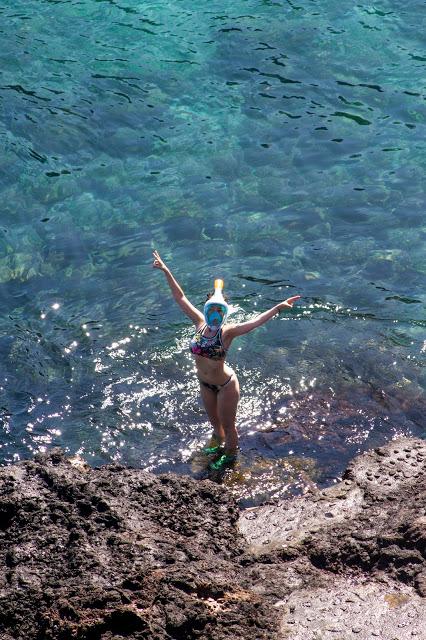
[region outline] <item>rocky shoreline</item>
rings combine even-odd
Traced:
[[[277,504],[239,511],[233,498],[223,487],[207,480],[199,481],[170,474],[155,475],[117,465],[93,469],[76,460],[68,460],[59,449],[0,470],[0,640],[223,640],[281,640],[372,640],[426,640],[426,441],[402,438],[354,459],[340,484]]]

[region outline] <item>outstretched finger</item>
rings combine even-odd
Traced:
[[[301,296],[294,296],[287,299],[284,304],[288,306],[289,307],[293,307],[294,302],[301,298]]]

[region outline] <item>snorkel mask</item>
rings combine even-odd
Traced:
[[[222,292],[225,283],[220,279],[216,279],[214,282],[214,293],[204,305],[204,318],[210,330],[219,330],[226,320],[229,309]]]

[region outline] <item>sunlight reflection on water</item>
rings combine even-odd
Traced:
[[[95,464],[116,461],[158,471],[170,470],[205,477],[205,462],[197,453],[210,434],[187,346],[191,331],[172,302],[166,286],[150,268],[151,250],[157,247],[172,267],[190,299],[200,304],[218,270],[225,280],[235,321],[246,320],[296,291],[304,296],[296,312],[273,321],[233,346],[229,361],[240,377],[242,394],[238,422],[242,442],[239,466],[222,478],[245,503],[334,482],[352,455],[402,434],[425,437],[425,397],[424,286],[425,262],[424,191],[425,124],[421,86],[425,72],[418,32],[419,1],[400,6],[389,0],[386,13],[361,5],[348,12],[339,2],[311,3],[236,1],[226,8],[217,0],[195,5],[187,0],[153,5],[135,2],[108,4],[108,12],[96,3],[6,1],[0,15],[2,34],[2,88],[0,271],[0,461],[6,464],[57,444]]]

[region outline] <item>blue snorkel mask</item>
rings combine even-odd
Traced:
[[[205,320],[208,326],[211,330],[215,330],[221,327],[225,321],[228,313],[227,305],[219,304],[215,302],[207,302],[204,308],[204,314]]]
[[[222,279],[216,279],[214,283],[215,291],[213,295],[207,301],[204,306],[204,318],[210,330],[219,330],[226,320],[228,314],[229,308],[223,296],[222,291],[224,284]]]

